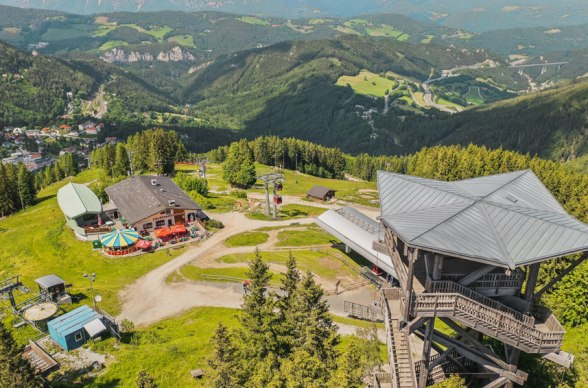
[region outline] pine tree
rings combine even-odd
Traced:
[[[365,361],[362,357],[362,351],[358,344],[354,341],[352,341],[346,350],[339,358],[337,364],[337,369],[329,383],[329,388],[360,388],[366,385],[363,379],[363,370],[362,366]]]
[[[116,144],[115,157],[113,168],[113,175],[116,177],[126,176],[130,170],[130,164],[128,154],[125,145],[121,143]]]
[[[64,175],[63,171],[60,166],[60,164],[56,162],[56,163],[53,164],[53,175],[55,179],[55,182],[57,182],[63,179],[64,179]]]
[[[234,345],[230,334],[227,328],[220,322],[211,340],[211,344],[213,348],[211,356],[208,360],[208,364],[210,368],[210,379],[213,386],[219,388],[229,388],[238,386],[239,367],[238,350]]]
[[[337,332],[337,326],[333,324],[332,319],[329,313],[328,305],[324,297],[324,290],[314,280],[312,273],[308,272],[303,278],[297,291],[295,299],[292,304],[290,318],[296,324],[299,337],[299,345],[303,348],[310,354],[317,357],[325,367],[334,369],[334,364],[336,356],[334,346],[338,343],[339,339]]]
[[[285,266],[287,269],[281,280],[281,294],[278,298],[277,303],[279,307],[277,320],[275,328],[280,343],[279,350],[282,357],[288,356],[297,342],[297,323],[291,311],[293,301],[296,296],[297,289],[300,282],[300,274],[296,266],[296,261],[291,252]]]
[[[0,163],[0,216],[5,216],[12,213],[14,209],[14,206],[9,189],[11,183],[7,171],[6,165]]]
[[[274,309],[274,303],[273,299],[269,297],[267,289],[272,276],[269,272],[269,265],[264,262],[258,249],[256,249],[254,258],[250,264],[247,274],[250,281],[248,288],[248,292],[245,294],[242,308],[243,312],[240,319],[243,328],[242,335],[245,340],[249,345],[249,351],[262,360],[275,346],[275,339],[273,335],[274,329],[272,322],[275,318],[273,313]]]
[[[36,374],[28,361],[22,357],[22,350],[15,342],[10,332],[0,319],[0,387],[17,387],[22,388],[43,387],[42,381]]]
[[[223,165],[223,177],[227,182],[236,187],[247,188],[252,186],[256,180],[256,174],[252,151],[249,147],[248,143],[244,138],[240,142],[231,144],[226,160]]]
[[[327,386],[330,377],[329,370],[321,361],[319,358],[302,348],[298,348],[293,352],[292,356],[283,363],[281,370],[285,383],[285,387],[290,388],[321,388]]]
[[[35,188],[34,180],[32,175],[27,169],[25,165],[21,163],[18,168],[18,178],[17,182],[18,186],[20,200],[19,203],[19,207],[26,207],[32,204],[34,201],[36,193]]]
[[[289,302],[293,297],[296,291],[297,287],[300,282],[300,273],[297,268],[297,264],[295,258],[290,251],[286,266],[287,270],[281,280],[281,286],[280,288],[283,293],[282,300]]]

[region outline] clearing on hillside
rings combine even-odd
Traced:
[[[397,82],[383,77],[367,70],[362,70],[357,76],[341,76],[336,83],[337,86],[345,86],[350,85],[355,93],[377,97],[384,97],[386,92],[392,90],[397,86]]]

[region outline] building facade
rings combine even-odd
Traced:
[[[169,177],[153,176],[135,176],[111,186],[106,189],[111,203],[105,205],[107,215],[114,219],[118,219],[129,227],[133,228],[138,231],[150,232],[157,228],[165,227],[208,219],[202,208],[175,184]]]

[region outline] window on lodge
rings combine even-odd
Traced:
[[[76,342],[78,342],[82,340],[82,334],[83,333],[80,332],[76,333],[74,338]]]
[[[166,220],[158,220],[160,221],[156,221],[156,227],[161,227],[166,225]]]
[[[95,214],[85,214],[83,217],[83,221],[87,222],[90,221],[97,220],[97,218]]]
[[[152,229],[153,227],[153,223],[147,223],[143,225],[143,229]]]

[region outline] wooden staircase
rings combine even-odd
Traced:
[[[385,289],[382,294],[383,296],[382,301],[388,348],[389,358],[392,370],[392,386],[395,388],[412,388],[417,386],[416,381],[416,376],[412,359],[409,339],[406,333],[400,329],[400,289]]]

